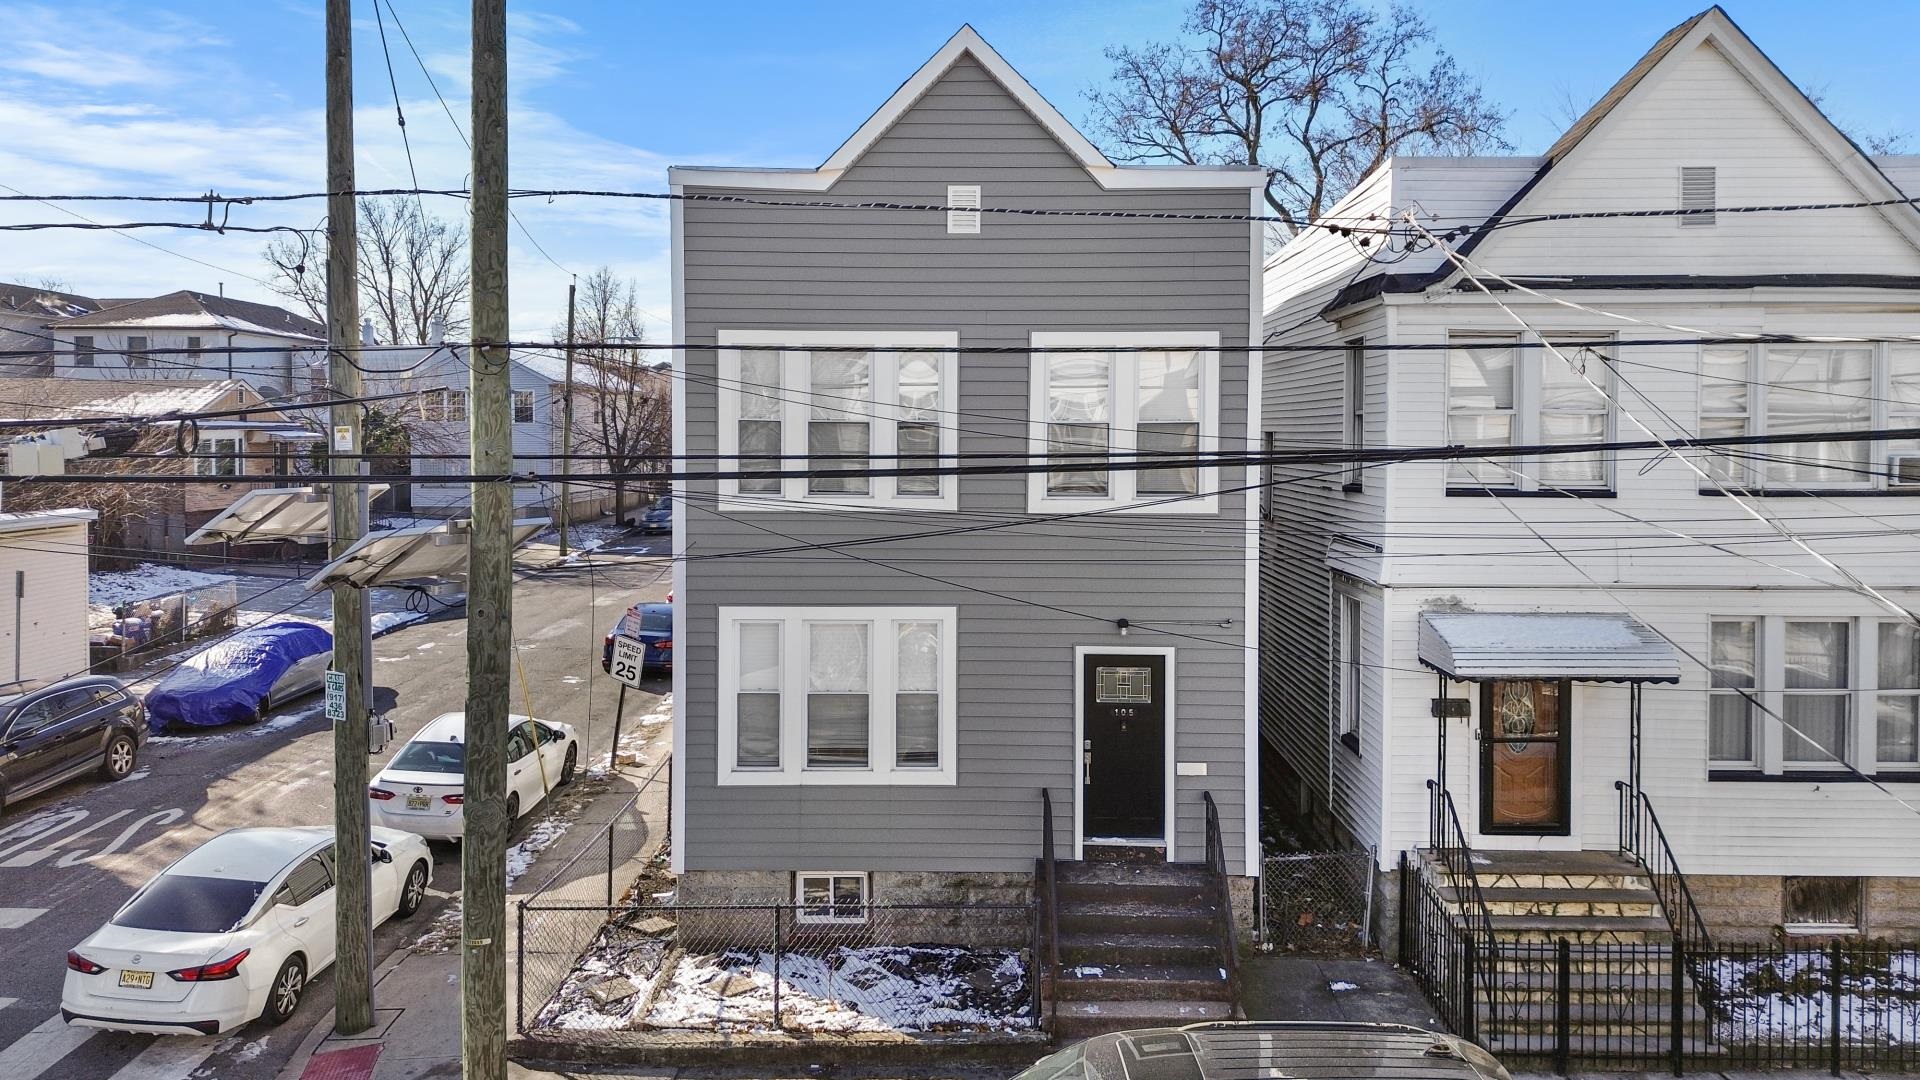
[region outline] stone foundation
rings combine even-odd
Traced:
[[[993,910],[982,905],[1011,905],[1024,909],[1034,897],[1032,873],[969,872],[875,871],[870,874],[870,898],[876,907],[864,930],[842,925],[831,930],[808,926],[799,932],[869,939],[875,944],[935,943],[976,947],[1025,948],[1031,943],[1031,921],[1026,910]],[[687,872],[679,877],[676,902],[688,907],[715,905],[779,905],[792,903],[792,872],[718,870]],[[771,940],[772,913],[680,911],[682,936],[708,937],[737,936],[764,922]],[[917,909],[914,905],[951,905]]]
[[[1774,942],[1783,936],[1783,879],[1778,876],[1746,875],[1688,875],[1687,885],[1715,941],[1729,944]],[[1920,877],[1874,877],[1866,879],[1863,898],[1861,937],[1905,944],[1920,944]]]

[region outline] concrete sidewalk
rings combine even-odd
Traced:
[[[334,1035],[331,1009],[310,1033],[279,1075],[279,1080],[419,1080],[430,1077],[459,1077],[461,1070],[460,960],[456,901],[441,912],[426,935],[387,957],[375,970],[375,1026],[351,1038]],[[543,881],[589,842],[638,789],[640,814],[647,827],[648,842],[615,870],[616,891],[632,880],[655,854],[667,815],[668,784],[641,785],[665,750],[649,747],[646,764],[621,768],[610,785],[572,818],[564,838],[544,849],[509,891],[506,1024],[511,1037],[516,986],[513,905],[538,889]],[[452,934],[445,948],[420,947],[421,940]],[[522,828],[521,840],[540,826],[536,821]],[[664,725],[655,730],[664,744],[669,729]]]
[[[1241,961],[1241,1005],[1247,1019],[1294,1021],[1348,1021],[1405,1024],[1436,1030],[1447,1030],[1412,977],[1382,960],[1263,955]]]

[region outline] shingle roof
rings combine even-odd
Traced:
[[[206,410],[237,390],[247,391],[246,385],[236,380],[112,380],[57,377],[0,377],[0,419],[54,420],[112,416],[159,416],[180,411]]]
[[[321,324],[280,307],[185,290],[120,304],[64,321],[62,326],[85,327],[156,326],[198,327],[325,340],[328,332]]]
[[[94,312],[104,306],[103,302],[94,298],[50,289],[14,283],[0,283],[0,311],[43,316],[50,319],[59,319]]]

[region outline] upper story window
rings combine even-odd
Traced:
[[[91,335],[79,335],[74,338],[74,366],[89,368],[94,367],[96,362],[96,348],[95,337]]]
[[[1609,336],[1555,335],[1552,340],[1557,355],[1545,348],[1521,348],[1521,336],[1454,335],[1450,340],[1446,370],[1448,442],[1473,447],[1494,447],[1539,443],[1570,444],[1606,442],[1611,424],[1609,397],[1588,382],[1611,388]],[[1552,490],[1591,492],[1611,490],[1612,456],[1598,449],[1590,453],[1559,453],[1530,458],[1464,458],[1448,463],[1446,476],[1449,489],[1470,492]]]
[[[1032,345],[1049,350],[1143,347],[1138,352],[1044,351],[1031,355],[1030,459],[1060,467],[1029,475],[1029,511],[1073,511],[1120,506],[1140,512],[1201,514],[1217,512],[1217,471],[1192,465],[1195,455],[1219,447],[1218,333],[1033,333]],[[1113,469],[1113,463],[1151,462],[1155,457],[1169,460],[1165,468]]]
[[[1701,355],[1700,434],[1705,437],[1862,431],[1879,428],[1920,427],[1920,345],[1797,345],[1706,347]],[[1920,493],[1920,440],[1856,441],[1827,438],[1787,444],[1768,444],[1745,448],[1746,452],[1706,452],[1699,460],[1712,479],[1730,487],[1761,490],[1904,489]]]
[[[532,423],[535,419],[535,393],[530,390],[517,390],[512,392],[512,419],[514,423]]]
[[[187,351],[186,360],[191,365],[198,365],[203,359],[203,337],[190,335],[185,338]]]
[[[1716,618],[1710,622],[1710,676],[1708,696],[1708,756],[1711,767],[1775,773],[1842,771],[1852,767],[1866,773],[1920,770],[1920,629],[1902,620],[1767,616]]]
[[[957,452],[955,382],[957,365],[954,353],[922,350],[958,347],[957,332],[723,331],[719,335],[718,384],[719,450],[724,466],[743,472],[805,472],[800,476],[748,476],[720,481],[722,495],[761,496],[769,507],[845,506],[950,510],[956,507],[957,478],[929,472],[874,476],[890,470],[928,470],[941,466]],[[727,345],[788,346],[780,349],[726,349]]]
[[[195,471],[197,475],[213,477],[230,477],[242,474],[240,454],[243,448],[241,436],[205,436],[195,451]]]
[[[465,422],[467,418],[467,390],[431,390],[420,392],[420,415],[423,420],[439,422]]]
[[[127,337],[126,352],[128,367],[143,368],[151,366],[153,358],[145,351],[149,348],[148,337],[136,335]]]
[[[1363,341],[1353,341],[1348,343],[1344,356],[1344,373],[1343,442],[1346,449],[1355,453],[1365,448],[1366,396],[1365,352]],[[1360,490],[1364,468],[1363,463],[1356,460],[1347,463],[1343,473],[1343,485],[1350,490]]]
[[[846,608],[818,606],[802,608],[719,608],[719,784],[954,784],[956,776],[955,608]]]

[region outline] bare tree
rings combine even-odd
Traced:
[[[647,351],[619,346],[645,342],[645,328],[634,281],[616,278],[610,267],[602,266],[580,281],[576,303],[575,340],[586,343],[577,349],[575,452],[597,455],[605,469],[617,475],[613,482],[616,518],[623,517],[626,481],[617,474],[662,471],[662,455],[670,452],[672,432],[670,376],[650,364]],[[563,322],[555,331],[555,340],[563,340],[567,331]]]
[[[1512,149],[1500,136],[1507,117],[1437,44],[1431,26],[1411,8],[1399,4],[1382,11],[1360,0],[1197,0],[1186,16],[1180,42],[1108,47],[1106,55],[1113,64],[1112,86],[1089,91],[1095,124],[1123,159],[1264,166],[1269,173],[1266,201],[1291,235],[1321,213],[1385,158],[1397,153],[1471,153]]]
[[[1800,84],[1799,89],[1813,105],[1827,115],[1828,119],[1868,154],[1876,156],[1905,154],[1913,136],[1911,131],[1905,128],[1893,127],[1870,133],[1857,133],[1849,123],[1845,123],[1828,109],[1826,100],[1830,85],[1824,84]]]
[[[134,524],[177,508],[181,488],[168,483],[67,483],[47,481],[6,485],[5,502],[8,512],[27,512],[78,507],[97,511],[98,517],[91,527],[93,542],[91,568],[106,570],[132,567],[142,561],[130,534]],[[143,425],[131,449],[154,457],[88,457],[67,462],[66,471],[76,474],[113,475],[126,474],[177,474],[187,472],[192,461],[172,454],[175,447],[174,433]]]
[[[437,320],[450,335],[465,329],[469,276],[465,230],[460,224],[426,214],[418,200],[395,196],[363,198],[358,205],[358,270],[363,314],[373,319],[376,335],[384,344],[428,343],[432,326]],[[316,321],[325,322],[325,244],[278,235],[269,242],[263,255],[273,268],[272,287],[304,309]]]

